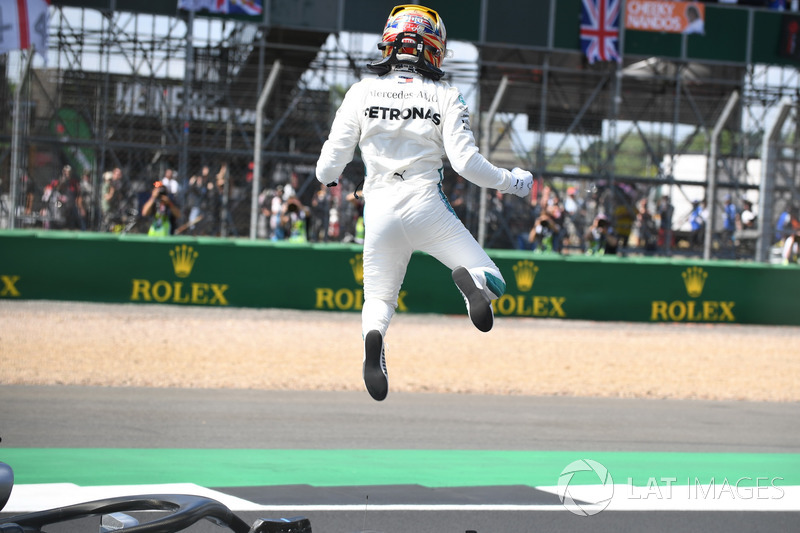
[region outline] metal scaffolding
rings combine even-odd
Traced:
[[[88,218],[88,230],[142,232],[141,201],[169,167],[177,172],[185,196],[191,177],[209,165],[212,175],[221,170],[218,212],[209,217],[205,234],[231,237],[269,238],[271,234],[267,201],[279,187],[290,188],[309,206],[318,190],[312,169],[344,91],[365,73],[365,64],[375,56],[378,35],[280,28],[204,17],[155,15],[51,6],[50,47],[47,66],[36,60],[29,73],[22,70],[26,54],[4,63],[4,101],[13,120],[0,134],[0,161],[8,213],[0,213],[5,226],[58,228],[65,222],[43,202],[44,193],[66,164],[90,173],[94,194]],[[490,248],[534,248],[533,232],[538,216],[554,203],[563,206],[572,187],[582,208],[563,217],[563,252],[584,252],[586,229],[597,214],[633,216],[634,234],[623,252],[762,260],[774,259],[774,225],[781,212],[800,206],[797,103],[800,98],[800,77],[795,67],[749,64],[702,63],[650,57],[626,57],[622,64],[588,65],[578,53],[556,49],[477,43],[473,57],[447,59],[447,81],[459,87],[472,104],[477,139],[485,156],[498,165],[531,168],[540,182],[530,203],[511,202],[467,184],[460,214],[466,226]],[[722,226],[726,196],[757,205],[757,226],[726,235]],[[344,200],[364,171],[358,159],[348,167],[334,199],[342,226],[352,224],[357,207]],[[105,184],[103,173],[120,168],[127,196],[114,217],[109,217],[100,194]],[[697,246],[686,227],[687,208],[702,197],[708,202],[709,221]],[[281,68],[262,113],[256,105],[276,64]],[[455,194],[456,176],[446,167],[445,192]],[[345,226],[334,239],[347,239],[355,230]],[[674,203],[672,212],[659,210],[663,197]],[[652,228],[643,227],[641,208],[650,214]],[[185,234],[199,230],[182,222]]]
[[[616,209],[636,210],[639,202],[657,216],[659,199],[668,198],[675,202],[671,223],[656,253],[724,258],[770,260],[770,250],[775,253],[774,223],[782,212],[800,207],[798,166],[797,105],[800,88],[797,68],[782,66],[701,64],[654,58],[628,58],[620,65],[586,66],[578,55],[558,52],[491,48],[481,51],[481,109],[490,109],[493,96],[502,92],[505,96],[500,110],[510,114],[504,125],[515,124],[515,117],[527,116],[527,128],[535,140],[524,143],[485,141],[482,146],[498,146],[488,156],[509,162],[522,153],[524,164],[563,200],[570,185],[584,191],[588,220],[600,213],[613,218]],[[755,228],[739,227],[726,241],[723,228],[724,204],[728,196],[740,205],[745,199],[757,207],[758,222]],[[709,220],[697,243],[691,243],[687,219],[695,202],[706,200]],[[767,143],[761,143],[777,112],[784,106],[786,119]],[[502,126],[500,135],[514,139],[519,133]],[[765,170],[769,153],[778,161],[773,169]],[[757,255],[755,243],[762,238],[767,250]],[[631,157],[636,159],[637,173],[630,170]],[[776,188],[763,188],[777,179]]]

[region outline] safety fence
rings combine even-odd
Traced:
[[[143,304],[195,305],[221,307],[277,308],[328,311],[360,311],[363,300],[362,247],[354,244],[322,244],[254,241],[239,239],[158,237],[16,230],[0,232],[0,300],[53,300]],[[507,291],[495,304],[496,316],[646,322],[725,323],[780,325],[800,325],[800,269],[791,266],[699,260],[570,256],[505,250],[489,251],[506,278]],[[445,267],[426,254],[413,255],[398,303],[398,313],[465,314],[464,304]]]
[[[177,13],[175,1],[54,0],[51,4],[49,64],[37,55],[0,56],[0,112],[7,120],[0,132],[0,228],[84,230],[132,234],[147,233],[155,220],[144,208],[157,183],[170,176],[175,180],[172,200],[181,210],[170,222],[170,231],[179,235],[283,239],[288,231],[280,215],[293,194],[307,210],[306,240],[354,242],[359,207],[346,200],[365,172],[358,156],[343,172],[342,187],[328,192],[314,180],[314,165],[344,91],[364,74],[364,65],[376,57],[377,34],[391,5],[368,0],[290,2],[266,2],[263,23]],[[443,189],[467,228],[489,249],[538,249],[552,232],[552,247],[586,249],[591,223],[599,213],[633,247],[668,255],[767,260],[765,250],[782,239],[769,235],[784,215],[798,207],[797,51],[788,56],[781,44],[795,39],[798,14],[726,5],[706,5],[705,35],[626,31],[622,65],[587,65],[578,45],[581,2],[491,0],[444,0],[439,8],[447,16],[455,57],[447,59],[447,80],[462,90],[472,109],[474,132],[484,154],[497,166],[531,168],[538,178],[531,202],[508,202],[461,180],[445,165]],[[255,104],[276,71],[276,84],[261,114]],[[551,213],[567,213],[557,232],[540,221]],[[729,228],[738,213],[741,222],[738,236]],[[523,15],[512,21],[501,15],[511,9]],[[256,141],[259,119],[264,119],[263,139]],[[789,115],[770,131],[772,117]],[[722,210],[729,195],[735,211]],[[494,117],[489,111],[494,101],[501,103]]]

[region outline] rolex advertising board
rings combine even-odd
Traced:
[[[300,244],[206,238],[163,238],[14,230],[0,233],[0,300],[65,300],[162,305],[273,308],[327,311],[360,312],[363,304],[363,249],[353,244]],[[488,251],[505,277],[506,292],[493,303],[496,317],[568,319],[674,323],[726,323],[800,325],[800,268],[789,266],[725,261],[675,260],[655,258],[563,256],[504,250]],[[428,254],[416,253],[412,258],[397,301],[397,313],[465,314],[464,303],[446,268]]]
[[[493,254],[493,258],[506,276],[507,292],[494,303],[496,316],[524,316],[577,319],[646,322],[747,323],[754,324],[800,324],[800,270],[795,267],[716,261],[570,256],[535,256],[531,259],[517,259],[525,254],[504,251]]]

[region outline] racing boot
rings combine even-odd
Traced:
[[[377,401],[381,401],[385,399],[388,393],[388,374],[385,361],[385,356],[383,338],[380,332],[376,330],[370,330],[365,337],[365,347],[363,367],[363,376],[366,387],[370,395]]]
[[[484,290],[477,285],[469,271],[464,267],[458,267],[452,271],[452,278],[465,300],[469,316],[474,326],[482,332],[487,332],[491,330],[493,326],[493,312],[490,299]]]

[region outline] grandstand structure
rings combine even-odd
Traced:
[[[690,252],[707,258],[733,257],[769,261],[775,239],[774,226],[779,214],[800,204],[800,123],[797,104],[800,99],[800,51],[791,47],[800,14],[750,6],[705,3],[705,35],[620,31],[621,61],[589,63],[581,51],[579,35],[581,0],[432,0],[427,4],[439,11],[447,24],[449,42],[465,52],[445,61],[446,81],[459,86],[471,104],[474,131],[485,155],[498,165],[529,167],[540,181],[538,189],[563,198],[568,187],[575,187],[587,205],[583,223],[599,212],[613,213],[618,205],[634,206],[643,201],[654,213],[660,198],[667,195],[675,204],[674,220],[658,253],[690,253],[669,234],[681,235],[680,225],[692,200],[707,197],[711,215],[703,247]],[[265,1],[260,15],[225,16],[179,11],[176,0],[52,0],[47,61],[27,53],[2,57],[0,113],[9,118],[0,135],[0,161],[6,205],[2,218],[6,226],[27,227],[47,223],[36,207],[31,215],[23,209],[33,190],[34,202],[64,164],[90,172],[97,192],[102,187],[101,173],[115,167],[123,169],[132,211],[167,167],[175,169],[184,183],[205,164],[216,170],[227,162],[226,197],[217,235],[253,237],[259,195],[293,179],[302,199],[309,201],[317,189],[312,170],[333,116],[347,86],[366,74],[365,64],[376,57],[379,33],[394,2],[382,0],[307,0],[303,2]],[[464,222],[487,248],[514,248],[531,228],[537,209],[522,202],[503,202],[469,185]],[[738,201],[747,198],[757,206],[758,226],[740,235],[739,249],[729,249],[720,239],[723,199],[729,195]],[[357,184],[364,170],[357,157],[343,175],[343,194]],[[699,156],[690,172],[678,163],[688,155]],[[100,199],[96,200],[92,227],[100,229]],[[456,178],[446,167],[446,191]],[[257,112],[258,97],[267,97],[262,113]]]

